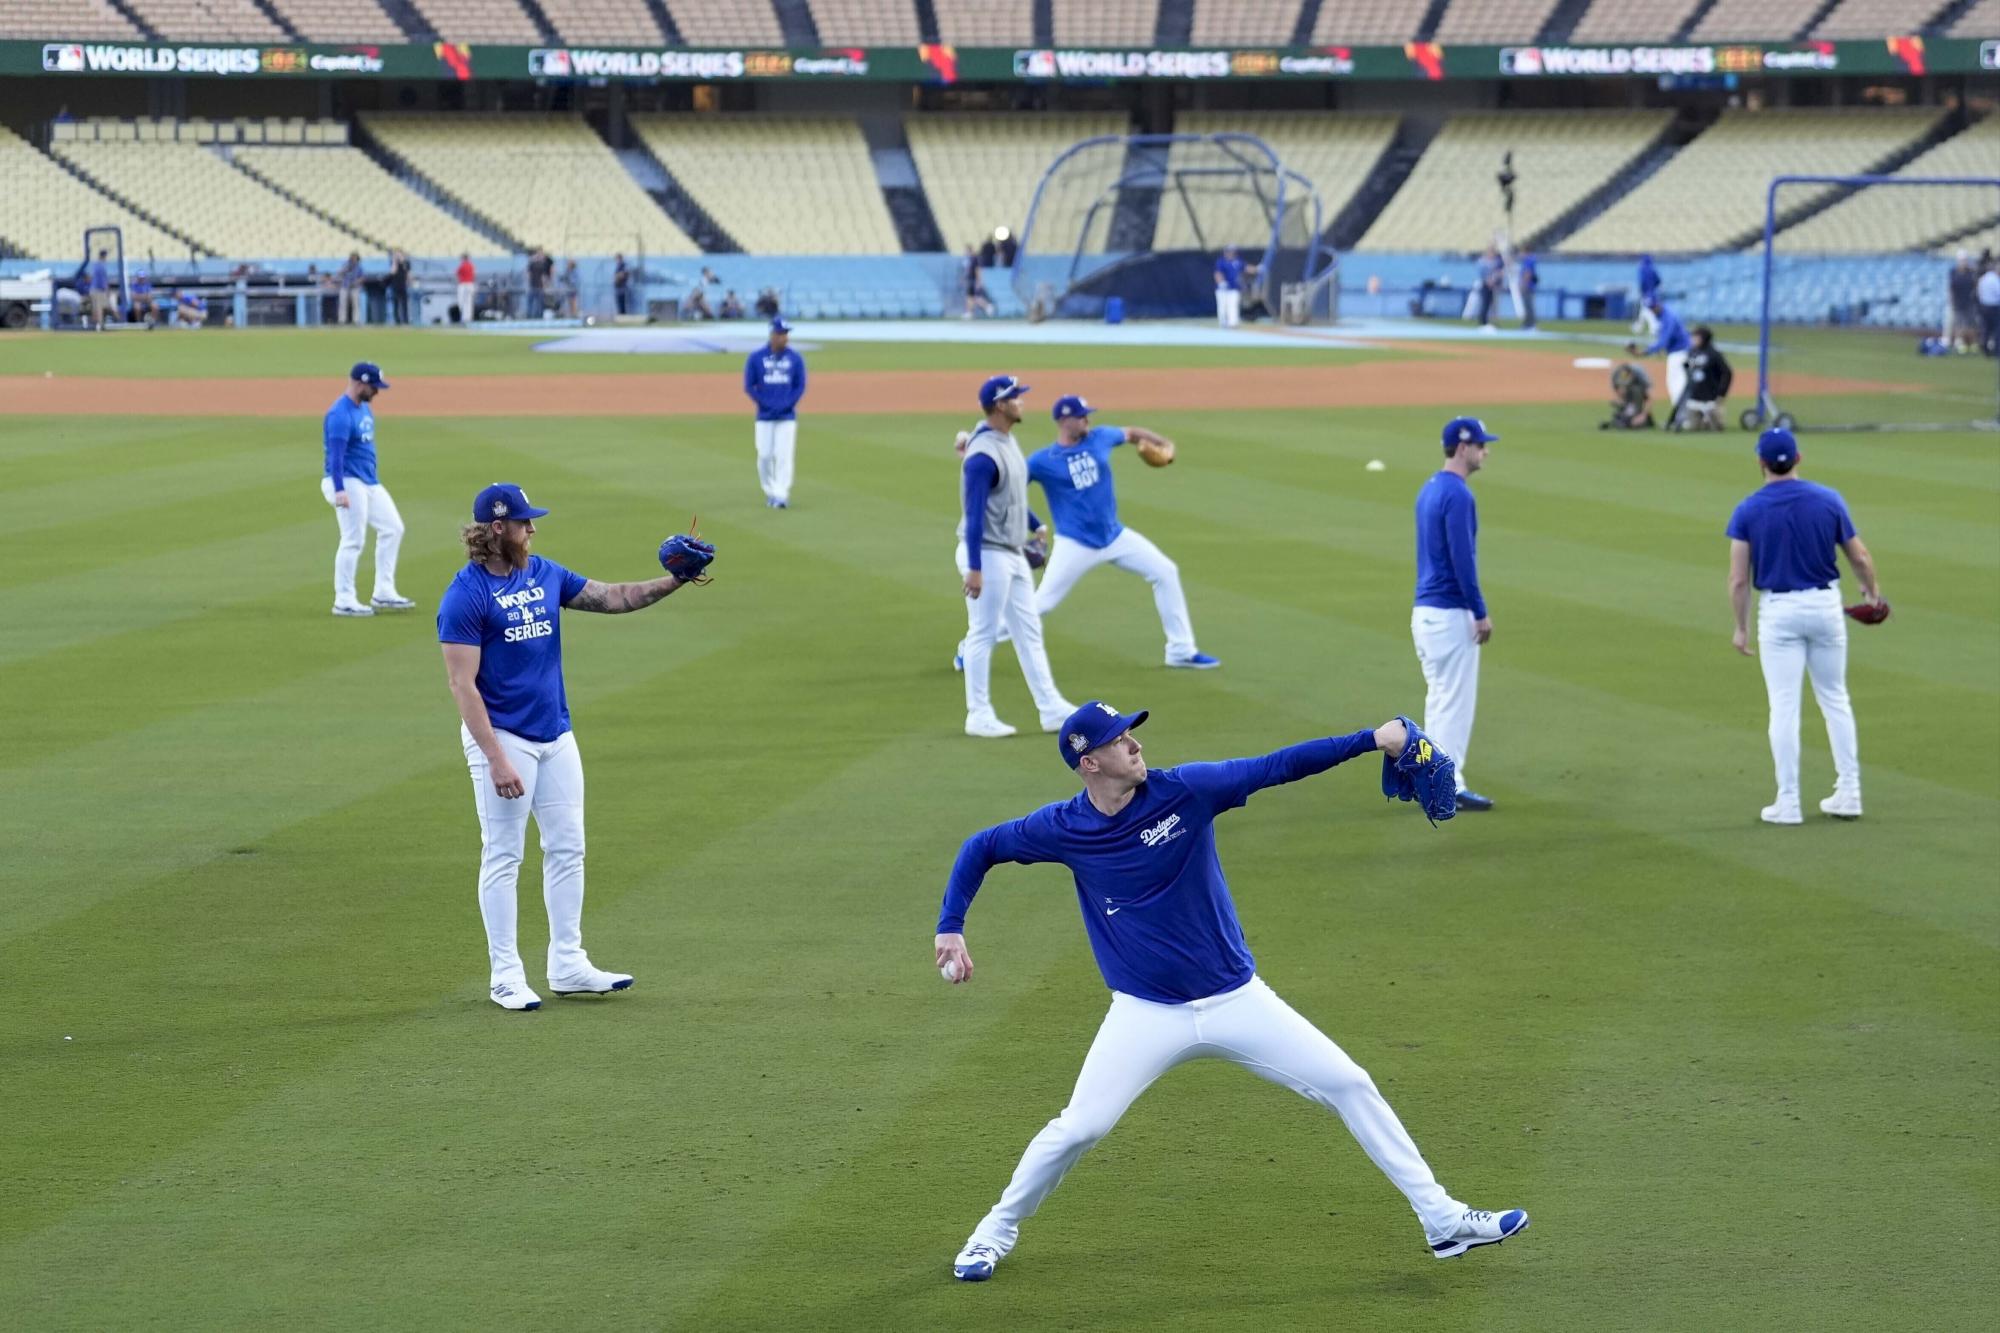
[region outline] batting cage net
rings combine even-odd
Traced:
[[[1768,189],[1762,248],[1758,374],[1755,395],[1740,414],[1746,429],[1780,423],[1801,431],[2000,428],[2000,364],[1976,296],[1977,281],[2000,249],[2000,177],[1779,176]]]
[[[1213,316],[1216,312],[1215,263],[1225,247],[1234,246],[1247,266],[1242,302],[1245,317],[1277,313],[1280,293],[1293,284],[1309,284],[1332,270],[1333,254],[1324,242],[1321,200],[1312,182],[1285,167],[1275,150],[1254,135],[1221,134],[1100,137],[1080,142],[1059,156],[1036,186],[1014,270],[1015,288],[1030,312],[1046,317],[1101,318],[1114,298],[1134,318]]]

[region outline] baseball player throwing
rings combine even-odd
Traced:
[[[1028,477],[1042,485],[1059,539],[1052,549],[1035,600],[1037,613],[1046,617],[1088,571],[1106,562],[1143,578],[1150,584],[1166,640],[1165,661],[1170,668],[1214,669],[1220,660],[1197,650],[1177,565],[1144,535],[1121,525],[1111,473],[1111,453],[1119,444],[1134,443],[1149,464],[1159,468],[1175,461],[1175,444],[1170,440],[1142,427],[1090,426],[1093,409],[1078,395],[1060,397],[1051,409],[1060,440],[1038,451],[1028,459]]]
[[[1060,863],[1071,871],[1094,956],[1113,997],[1109,1011],[1086,1057],[1068,1105],[1029,1144],[1006,1189],[953,1261],[959,1280],[985,1281],[1017,1242],[1020,1226],[1147,1086],[1178,1063],[1208,1057],[1228,1059],[1337,1113],[1378,1168],[1403,1192],[1424,1226],[1431,1253],[1440,1260],[1513,1237],[1529,1225],[1526,1212],[1472,1210],[1446,1192],[1367,1073],[1258,977],[1217,856],[1213,821],[1265,788],[1301,780],[1378,749],[1447,783],[1450,760],[1400,717],[1376,729],[1300,743],[1263,756],[1150,771],[1134,732],[1149,716],[1094,701],[1076,710],[1060,729],[1059,752],[1084,783],[1077,796],[975,834],[964,843],[952,870],[937,925],[935,960],[947,979],[962,984],[974,974],[963,931],[966,914],[989,869],[998,863]],[[1437,814],[1450,818],[1449,795]]]
[[[612,585],[590,580],[529,551],[536,520],[550,511],[533,505],[517,485],[496,482],[474,497],[473,522],[462,530],[468,561],[446,589],[436,620],[449,684],[460,715],[462,747],[470,770],[483,842],[478,895],[489,947],[491,1000],[506,1010],[536,1010],[542,1001],[528,985],[516,942],[517,882],[530,812],[541,830],[545,903],[550,930],[546,978],[556,995],[617,992],[633,985],[632,976],[594,967],[584,949],[580,924],[584,890],[584,783],[580,755],[570,727],[561,659],[560,614],[563,609],[619,614],[651,606],[687,583],[701,581],[715,548],[688,536],[671,537],[659,551],[666,577]]]
[[[352,367],[347,388],[327,412],[323,423],[324,465],[321,493],[334,510],[340,536],[334,563],[334,616],[369,617],[379,610],[410,610],[416,604],[396,591],[396,562],[405,527],[392,497],[378,479],[372,399],[389,386],[377,364],[362,361]],[[376,534],[374,591],[369,605],[360,604],[356,591],[356,573],[366,535],[371,526]]]
[[[1836,549],[1846,551],[1868,607],[1884,607],[1871,555],[1857,533],[1839,493],[1798,477],[1799,447],[1790,430],[1770,429],[1761,434],[1757,447],[1764,484],[1737,506],[1726,529],[1730,542],[1729,586],[1735,623],[1733,645],[1743,656],[1760,656],[1769,701],[1769,738],[1777,779],[1777,798],[1759,814],[1763,822],[1788,826],[1802,823],[1799,794],[1801,675],[1808,675],[1825,724],[1837,774],[1833,794],[1819,804],[1822,812],[1835,818],[1858,819],[1862,808],[1856,722],[1846,686],[1847,631],[1840,599]],[[1749,595],[1752,585],[1760,592],[1756,650],[1749,643]]]

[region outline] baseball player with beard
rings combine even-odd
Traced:
[[[1175,461],[1174,442],[1142,427],[1090,426],[1092,409],[1080,395],[1060,397],[1052,408],[1060,439],[1028,458],[1028,478],[1042,485],[1059,540],[1053,546],[1036,597],[1036,611],[1044,617],[1056,608],[1083,575],[1104,562],[1142,577],[1151,585],[1166,640],[1165,665],[1178,668],[1211,669],[1221,666],[1218,659],[1197,649],[1176,564],[1148,539],[1120,522],[1110,466],[1113,448],[1132,442],[1148,465],[1161,468]]]
[[[331,613],[343,617],[369,617],[377,610],[411,610],[416,604],[396,591],[395,572],[404,526],[394,500],[378,479],[374,419],[370,404],[379,392],[390,387],[376,364],[362,361],[352,366],[348,387],[327,412],[323,425],[324,467],[321,488],[324,499],[334,508],[340,536],[334,567],[335,598]],[[356,591],[356,572],[368,529],[376,533],[374,592],[369,605],[360,604]]]
[[[549,510],[532,505],[517,484],[495,483],[474,497],[473,522],[462,530],[468,561],[446,589],[436,621],[449,683],[460,716],[462,748],[471,774],[483,842],[478,895],[489,946],[491,1000],[505,1010],[537,1010],[542,1000],[528,985],[516,942],[517,886],[528,817],[532,812],[541,834],[545,904],[549,918],[548,983],[556,995],[617,992],[633,985],[633,976],[596,968],[583,948],[580,922],[584,891],[583,771],[568,712],[561,660],[560,614],[563,609],[619,614],[648,607],[702,576],[715,548],[685,535],[670,538],[659,551],[665,578],[605,585],[529,552],[536,524]]]
[[[1366,1071],[1258,978],[1217,853],[1213,822],[1263,789],[1307,778],[1365,754],[1383,750],[1385,793],[1394,771],[1421,775],[1443,802],[1424,806],[1434,818],[1451,818],[1451,760],[1404,718],[1342,736],[1307,741],[1263,756],[1150,770],[1134,732],[1149,716],[1093,701],[1076,710],[1060,727],[1059,753],[1084,784],[1077,796],[972,835],[957,854],[938,918],[933,957],[947,981],[962,985],[974,972],[963,934],[966,915],[990,868],[1000,863],[1060,863],[1071,872],[1096,963],[1112,995],[1110,1008],[1083,1064],[1067,1107],[1032,1139],[1005,1190],[954,1260],[954,1275],[964,1281],[986,1281],[1017,1242],[1020,1226],[1144,1090],[1167,1071],[1194,1058],[1226,1058],[1333,1111],[1418,1214],[1432,1255],[1442,1260],[1507,1239],[1528,1227],[1526,1212],[1471,1210],[1445,1190]]]

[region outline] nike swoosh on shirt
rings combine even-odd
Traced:
[[[1122,908],[1109,908],[1105,910],[1107,916],[1111,916],[1116,915]]]

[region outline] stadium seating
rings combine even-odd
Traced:
[[[1224,46],[1228,47],[1286,45],[1301,11],[1301,0],[1194,0],[1193,41],[1196,46]]]
[[[1593,0],[1571,33],[1570,40],[1578,44],[1621,42],[1660,42],[1668,40],[1695,11],[1702,0]]]
[[[486,256],[506,254],[507,250],[459,221],[402,183],[357,149],[341,147],[244,146],[234,150],[234,160],[241,168],[335,219],[338,223],[381,247],[396,246],[416,256],[449,257],[464,253]]]
[[[630,124],[684,190],[748,252],[766,254],[890,254],[902,249],[859,128],[851,119],[771,116],[715,116],[671,114],[632,116]],[[779,180],[801,207],[774,206],[771,185]]]
[[[30,257],[74,265],[83,259],[83,230],[97,226],[121,226],[127,257],[187,255],[188,245],[75,177],[5,126],[0,124],[0,177],[10,184],[0,195],[0,240]]]
[[[1401,43],[1415,38],[1428,8],[1428,0],[1353,0],[1350,4],[1334,0],[1323,4],[1314,26],[1312,39],[1315,45]]]
[[[765,2],[750,3],[746,0],[670,0],[669,9],[688,44],[695,47],[745,45],[779,47],[783,46],[782,33],[773,6]]]
[[[270,0],[271,6],[309,41],[331,43],[366,42],[401,43],[409,39],[375,0]]]
[[[1718,0],[1714,7],[1697,25],[1690,37],[1697,42],[1740,40],[1787,40],[1798,34],[1820,8],[1821,0]]]
[[[1454,0],[1445,12],[1434,38],[1441,43],[1477,43],[1532,42],[1560,0]]]
[[[1518,182],[1513,236],[1522,242],[1569,210],[1640,154],[1668,126],[1670,111],[1645,111],[1469,113],[1452,118],[1434,138],[1411,175],[1358,243],[1356,249],[1477,251],[1489,244],[1505,222],[1495,178],[1505,152],[1512,151]]]
[[[1027,46],[1033,43],[1033,0],[932,0],[943,43],[965,46]]]
[[[1396,133],[1399,117],[1391,113],[1253,112],[1184,112],[1176,118],[1175,132],[1187,134],[1243,133],[1257,136],[1276,152],[1285,168],[1306,177],[1320,193],[1322,208],[1320,227],[1323,231],[1362,185]],[[1188,210],[1163,204],[1155,241],[1156,250],[1193,247],[1197,240]],[[1267,237],[1271,226],[1260,209],[1231,210],[1232,222],[1241,219],[1230,241],[1245,243]],[[1203,236],[1213,242],[1218,233],[1204,221]],[[1177,145],[1175,157],[1186,158]]]
[[[2000,216],[2000,185],[1981,187],[1887,187],[1864,189],[1778,234],[1774,244],[1787,252],[1880,252],[1954,247],[1958,242],[1944,239]],[[2000,176],[2000,116],[1991,116],[1921,154],[1896,174],[1903,177],[1950,176]]]
[[[543,10],[564,40],[573,43],[599,43],[609,45],[659,45],[668,40],[643,0],[539,0]]]
[[[195,144],[347,144],[347,125],[337,121],[274,117],[210,121],[204,118],[134,118],[94,117],[83,120],[55,122],[50,128],[51,140],[58,144],[77,142],[177,142]]]
[[[922,40],[913,0],[810,0],[810,9],[822,42],[828,46],[917,45]]]
[[[604,254],[619,250],[665,255],[699,253],[696,246],[637,184],[607,146],[579,115],[525,113],[512,115],[363,113],[360,122],[375,140],[437,186],[524,244],[545,246],[553,253]]]
[[[1727,247],[1762,225],[1770,178],[1783,173],[1848,174],[1862,172],[1925,133],[1942,114],[1934,108],[1873,108],[1730,110],[1638,187],[1562,243],[1559,248],[1571,252],[1699,251]],[[1803,205],[1820,192],[1801,186],[1787,200]]]
[[[410,0],[411,4],[445,40],[459,43],[538,44],[542,39],[533,22],[515,0]]]
[[[0,36],[19,38],[47,38],[52,37],[138,39],[141,35],[135,25],[106,0],[9,0],[0,10]]]
[[[1154,41],[1158,21],[1160,0],[1054,0],[1053,27],[1056,45],[1065,47],[1115,46],[1150,47]]]
[[[132,11],[168,39],[178,41],[266,42],[287,40],[285,32],[252,0],[126,0]]]
[[[1081,139],[1128,133],[1128,119],[1120,113],[1077,114],[1055,113],[1033,116],[965,113],[910,116],[905,122],[910,148],[947,249],[955,253],[990,236],[999,224],[1022,229],[1038,182],[1058,156]],[[1105,183],[1115,179],[1116,159],[1107,159],[1113,174]]]
[[[2000,33],[2000,0],[1979,0],[1957,19],[1948,35],[1964,38],[1988,38]]]
[[[1944,6],[1940,0],[1843,0],[1830,14],[1811,30],[1811,37],[1827,39],[1864,39],[1921,32],[1927,21],[1937,16]]]
[[[208,254],[236,258],[298,258],[332,256],[365,245],[360,238],[295,205],[199,144],[138,140],[126,142],[71,142],[52,145],[55,156],[82,169],[105,188],[139,205],[194,241]]]

